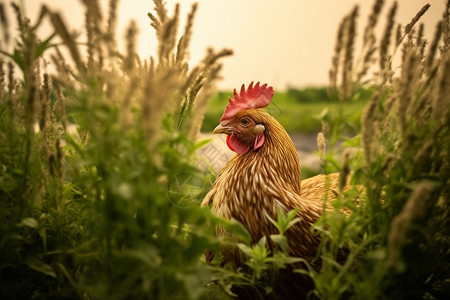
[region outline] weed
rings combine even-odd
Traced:
[[[373,78],[361,82],[359,74],[364,74],[357,68],[350,70],[354,76],[350,84],[346,78],[341,77],[342,84],[338,87],[335,75],[337,68],[345,68],[346,60],[333,60],[331,75],[331,91],[345,99],[349,99],[347,85],[369,84],[374,93],[362,116],[362,128],[359,136],[361,151],[345,159],[340,173],[348,173],[348,162],[353,169],[352,182],[360,187],[344,192],[333,205],[338,209],[334,213],[325,215],[319,222],[319,228],[328,228],[322,235],[324,244],[320,254],[324,262],[320,272],[308,271],[316,286],[313,294],[320,299],[354,299],[373,298],[406,299],[410,298],[441,299],[450,290],[448,272],[450,266],[448,253],[449,243],[448,234],[449,192],[448,146],[450,142],[448,129],[450,124],[448,84],[448,68],[450,56],[447,47],[443,46],[439,54],[435,53],[438,45],[446,45],[448,37],[441,34],[450,27],[448,20],[449,1],[442,20],[438,24],[433,42],[428,46],[422,35],[423,24],[416,31],[416,25],[429,6],[424,6],[404,29],[400,31],[394,48],[389,46],[395,22],[396,3],[389,9],[387,23],[380,43],[378,60],[372,60],[373,68],[380,67]],[[376,39],[374,32],[375,20],[370,16],[363,40],[362,57],[372,54]],[[397,75],[392,69],[392,61],[396,51],[402,49],[402,61]],[[347,260],[343,263],[338,262],[339,251],[343,246],[348,252]],[[354,200],[361,188],[365,191],[355,207]],[[375,1],[373,16],[383,2]],[[327,165],[339,165],[331,156]],[[352,211],[349,216],[340,212],[344,208]],[[339,33],[337,45],[344,44]],[[341,47],[337,46],[337,53],[341,53]],[[362,63],[363,69],[369,65]],[[346,18],[352,18],[353,12]]]
[[[98,1],[84,1],[87,43],[81,43],[72,35],[59,14],[44,6],[37,24],[32,24],[21,14],[19,6],[14,6],[19,24],[19,39],[12,54],[2,50],[1,64],[0,135],[1,186],[0,293],[4,299],[57,298],[103,299],[108,298],[158,299],[207,297],[209,291],[205,284],[215,276],[200,259],[205,249],[218,243],[215,237],[203,227],[215,219],[208,211],[186,202],[186,185],[173,187],[174,180],[204,178],[193,162],[195,150],[203,144],[194,142],[202,120],[203,108],[213,92],[221,66],[220,60],[232,52],[226,49],[216,52],[210,48],[200,65],[190,67],[186,59],[197,5],[193,6],[188,16],[188,22],[180,38],[177,33],[179,15],[177,6],[171,17],[162,2],[154,0],[157,15],[149,14],[159,40],[158,56],[142,61],[136,53],[136,26],[132,21],[128,28],[126,53],[120,53],[115,42],[117,1],[110,1],[108,17],[105,21]],[[50,20],[54,33],[42,42],[35,34],[43,19]],[[53,72],[47,70],[49,56]],[[192,200],[202,196],[194,194]]]

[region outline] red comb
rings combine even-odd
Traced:
[[[235,88],[234,93],[234,99],[230,97],[229,102],[220,121],[229,120],[233,118],[235,114],[242,110],[250,109],[255,108],[263,108],[269,105],[271,101],[274,94],[273,88],[267,86],[267,83],[261,86],[259,81],[253,88],[253,82],[251,82],[246,91],[244,83],[238,95]]]

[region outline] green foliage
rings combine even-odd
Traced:
[[[206,284],[218,276],[201,260],[205,248],[215,248],[220,243],[210,229],[205,228],[206,223],[215,224],[216,218],[207,210],[199,208],[197,204],[210,184],[210,178],[195,167],[194,152],[205,143],[193,141],[201,121],[197,114],[201,114],[212,91],[220,69],[219,59],[231,53],[227,50],[216,52],[209,50],[203,62],[191,69],[183,58],[188,50],[188,42],[196,6],[191,11],[186,29],[178,44],[170,42],[176,39],[177,8],[171,18],[160,1],[155,1],[158,17],[150,16],[162,46],[157,58],[142,62],[134,51],[136,27],[132,22],[129,29],[127,54],[120,54],[111,35],[115,11],[111,8],[109,26],[104,26],[97,2],[86,3],[87,58],[80,60],[81,47],[68,31],[58,14],[43,6],[39,22],[33,26],[16,10],[19,22],[19,42],[12,54],[1,57],[0,122],[0,221],[0,297],[6,299],[56,298],[61,299],[125,299],[195,299],[207,297],[210,291]],[[45,17],[54,25],[55,34],[40,43],[35,31]],[[47,73],[44,55],[51,58],[56,73]],[[187,179],[196,179],[182,186],[171,184]],[[197,192],[192,196],[186,201],[186,192]],[[23,74],[13,75],[16,65]],[[69,56],[61,56],[66,49]]]
[[[236,269],[226,264],[225,268],[216,266],[215,268],[220,275],[217,282],[229,295],[255,299],[277,299],[283,296],[276,290],[280,283],[280,273],[288,269],[294,264],[301,262],[302,258],[293,257],[289,255],[288,243],[284,233],[300,219],[295,217],[296,210],[289,211],[285,214],[279,209],[277,215],[277,220],[270,220],[275,226],[279,233],[277,234],[272,234],[268,237],[263,237],[256,243],[252,244],[244,238],[236,245],[246,258],[245,267]]]
[[[156,15],[149,14],[159,42],[157,56],[142,62],[135,52],[135,24],[129,26],[126,53],[118,52],[114,35],[116,1],[111,1],[108,21],[103,20],[98,1],[85,1],[87,43],[82,45],[72,36],[59,15],[44,6],[38,22],[33,25],[15,8],[19,23],[19,41],[11,53],[1,50],[0,70],[0,298],[5,299],[222,299],[239,294],[263,299],[279,297],[277,285],[284,280],[295,283],[298,277],[282,277],[283,272],[310,277],[315,285],[309,295],[310,299],[444,299],[449,292],[450,206],[449,108],[450,37],[448,7],[430,49],[414,26],[420,13],[398,38],[394,50],[389,52],[389,39],[384,36],[381,69],[372,77],[366,78],[373,62],[374,30],[379,9],[376,5],[365,31],[361,60],[353,64],[353,44],[356,8],[341,25],[338,46],[332,63],[331,84],[326,97],[323,87],[276,93],[273,104],[267,108],[290,131],[315,132],[321,128],[328,141],[327,150],[321,158],[324,173],[340,171],[343,178],[350,177],[351,189],[342,181],[332,208],[311,229],[323,238],[317,257],[322,263],[319,270],[312,268],[305,259],[288,256],[288,242],[284,234],[297,220],[294,212],[278,212],[277,220],[270,220],[279,232],[252,244],[244,228],[236,222],[219,219],[198,205],[211,183],[213,175],[196,169],[195,151],[206,143],[194,141],[221,67],[219,60],[232,52],[209,50],[201,64],[190,68],[186,60],[196,6],[191,9],[183,36],[177,38],[178,6],[170,17],[161,1],[155,0]],[[211,102],[203,127],[210,130],[218,123],[228,93],[219,93]],[[221,266],[221,247],[238,247],[247,259],[244,267]],[[45,18],[53,25],[54,33],[43,40],[35,33]],[[212,233],[217,225],[233,233],[234,240],[221,240]],[[397,75],[391,68],[392,57],[402,46],[402,62]],[[217,254],[211,265],[206,263],[203,255],[206,248]],[[54,68],[53,74],[47,70],[48,58]]]
[[[370,97],[368,89],[361,89],[361,92],[355,95],[354,100],[350,102],[339,102],[333,101],[328,98],[321,98],[326,88],[307,88],[300,90],[292,88],[286,92],[280,91],[276,91],[272,103],[265,109],[272,115],[277,118],[281,125],[289,132],[299,132],[309,134],[316,133],[321,130],[323,118],[329,118],[332,113],[337,112],[341,112],[343,120],[347,120],[348,131],[347,134],[356,134],[360,129],[360,121],[362,110],[367,103]],[[211,100],[208,109],[205,114],[204,121],[201,130],[204,132],[210,132],[218,125],[218,121],[223,113],[223,108],[228,102],[228,97],[233,94],[230,92],[218,92]]]
[[[294,99],[300,103],[317,102],[329,102],[330,100],[328,94],[327,88],[325,87],[308,87],[301,90],[294,88],[290,87],[289,89],[288,87],[287,93],[290,97]]]
[[[405,30],[404,36],[399,38],[391,53],[386,54],[389,60],[377,76],[369,80],[373,94],[362,116],[362,126],[360,134],[338,146],[334,145],[345,128],[345,121],[338,115],[330,120],[327,134],[329,151],[323,161],[324,172],[340,171],[342,175],[350,176],[353,187],[340,192],[338,199],[333,202],[334,211],[324,214],[314,227],[323,238],[319,254],[323,262],[320,270],[298,270],[314,279],[315,288],[311,294],[312,298],[327,299],[444,299],[450,290],[449,281],[450,259],[448,250],[450,245],[448,228],[449,202],[449,164],[448,147],[450,143],[448,131],[450,123],[448,84],[449,50],[449,24],[448,5],[440,26],[445,28],[443,36],[438,30],[435,39],[442,44],[439,55],[435,55],[435,50],[423,48],[426,43],[420,33],[416,32],[414,25],[427,8],[425,7]],[[331,92],[343,101],[351,101],[353,88],[361,78],[357,76],[351,82],[346,79],[339,88],[336,82]],[[392,69],[392,59],[398,47],[402,47],[402,61],[397,75]],[[348,37],[337,36],[343,39],[354,39],[353,29],[344,29]],[[344,153],[342,164],[336,160],[336,153]],[[359,74],[358,70],[348,69],[349,74]],[[365,63],[364,68],[371,68],[370,60]],[[342,26],[352,26],[349,20]],[[373,44],[373,40],[367,38],[366,43]],[[365,33],[370,34],[371,27]]]
[[[307,87],[303,89],[298,89],[290,87],[287,91],[288,98],[294,99],[299,103],[307,103],[328,102],[328,104],[332,104],[335,99],[329,94],[327,87]],[[362,101],[367,102],[370,98],[373,91],[369,88],[365,88],[364,86],[359,86],[355,92],[353,96],[353,101]]]

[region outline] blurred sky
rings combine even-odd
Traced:
[[[218,86],[223,89],[230,89],[252,81],[266,82],[278,89],[283,89],[289,86],[302,87],[312,85],[322,85],[328,83],[328,72],[333,51],[337,27],[343,16],[349,12],[356,3],[360,6],[360,12],[358,34],[360,34],[366,22],[366,18],[374,2],[369,0],[197,0],[165,0],[171,16],[176,2],[181,4],[182,27],[192,2],[199,2],[199,7],[195,21],[191,50],[191,63],[197,63],[203,56],[207,47],[211,46],[218,50],[222,48],[230,48],[234,50],[234,55],[224,59],[223,79]],[[146,12],[153,12],[154,5],[152,0],[120,0],[119,4],[118,39],[122,41],[130,20],[135,19],[140,29],[138,51],[143,59],[155,54],[156,39]],[[397,21],[405,26],[426,2],[432,5],[422,20],[425,24],[425,35],[430,41],[437,23],[444,11],[446,0],[398,0]],[[82,0],[23,0],[27,15],[33,20],[37,19],[40,5],[44,3],[54,10],[60,11],[72,28],[81,32],[84,18]],[[386,0],[378,26],[381,30],[393,0]],[[104,16],[107,15],[107,0],[100,0],[104,7]]]

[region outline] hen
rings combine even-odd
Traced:
[[[259,109],[269,105],[274,94],[273,88],[257,83],[254,87],[252,82],[246,90],[243,84],[239,94],[235,90],[233,100],[231,97],[219,124],[212,133],[227,135],[227,146],[238,154],[226,164],[217,177],[211,189],[202,202],[202,206],[210,206],[217,215],[227,219],[234,219],[243,224],[251,236],[253,244],[258,242],[261,237],[279,233],[269,218],[276,220],[278,208],[285,213],[297,208],[297,216],[300,220],[286,232],[291,256],[304,258],[314,266],[318,262],[314,260],[319,242],[318,237],[312,234],[310,228],[321,216],[323,209],[323,200],[326,191],[328,199],[335,198],[339,174],[328,175],[327,186],[324,174],[301,181],[300,166],[295,146],[284,128],[269,114]],[[242,253],[237,249],[223,249],[224,260],[236,266],[242,266],[245,260]],[[219,226],[216,230],[217,235],[225,236],[229,233]]]

